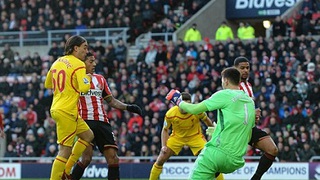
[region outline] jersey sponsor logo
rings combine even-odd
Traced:
[[[259,9],[275,7],[277,8],[286,7],[291,7],[295,4],[297,0],[237,0],[235,4],[235,9],[245,9],[249,8],[250,9],[254,8]]]
[[[83,78],[84,85],[85,84],[89,84],[90,83],[88,79],[87,78]]]
[[[102,91],[100,90],[95,90],[91,89],[86,93],[81,92],[80,95],[81,96],[91,96],[102,97]]]

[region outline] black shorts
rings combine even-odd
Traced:
[[[94,138],[92,142],[94,145],[98,147],[100,152],[103,153],[104,149],[109,147],[118,149],[117,145],[115,141],[114,135],[112,131],[112,129],[109,123],[102,122],[102,121],[87,120],[85,121],[93,132],[94,134]]]
[[[266,132],[260,129],[255,126],[256,127],[252,128],[252,135],[250,140],[248,144],[252,146],[256,143],[262,139],[267,136],[269,136]]]

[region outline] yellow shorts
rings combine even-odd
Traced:
[[[57,143],[66,146],[72,147],[74,143],[76,135],[77,135],[90,129],[86,122],[81,118],[79,114],[77,114],[77,117],[69,113],[59,110],[51,110],[51,117],[55,120],[56,124],[57,139]]]
[[[178,155],[181,150],[185,145],[189,147],[195,156],[199,154],[200,150],[202,150],[203,149],[206,142],[207,142],[203,134],[197,134],[197,135],[186,137],[178,137],[174,135],[170,135],[167,142],[167,147],[171,149],[175,154],[176,155]]]

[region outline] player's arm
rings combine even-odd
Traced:
[[[45,85],[45,88],[49,89],[53,89],[52,79],[52,75],[51,70],[49,70],[46,77],[44,87]]]
[[[210,138],[213,133],[215,129],[216,125],[216,123],[209,118],[206,113],[203,113],[201,114],[202,118],[201,117],[202,122],[204,122],[207,126],[206,133]]]
[[[177,105],[183,110],[191,114],[192,114],[196,115],[201,113],[204,112],[208,111],[207,107],[205,103],[203,103],[204,101],[201,102],[196,104],[189,103],[182,100],[181,93],[177,90],[172,89],[168,94],[167,93],[166,99],[170,101],[174,104]]]
[[[201,102],[196,104],[189,103],[184,101],[182,101],[179,105],[180,108],[185,111],[191,114],[197,114],[208,111],[207,106],[206,107],[205,103]]]
[[[78,69],[75,74],[76,74],[77,79],[78,81],[78,85],[79,91],[84,93],[88,92],[90,88],[91,76],[87,74],[86,75],[86,70],[84,65],[83,68]]]
[[[207,117],[202,121],[209,127],[214,127],[214,123],[216,122],[212,122],[210,118],[208,117]]]
[[[260,120],[261,116],[261,109],[260,108],[256,108],[255,111],[255,124],[258,124]]]
[[[104,97],[104,99],[108,104],[109,105],[114,108],[122,110],[126,110],[126,106],[128,106],[124,103],[115,98],[111,95],[108,95]]]
[[[131,112],[136,113],[140,115],[142,115],[142,111],[140,107],[135,104],[128,104],[124,103],[119,100],[115,98],[110,94],[104,97],[104,98],[109,105],[114,108],[122,110],[127,110]]]
[[[161,151],[162,153],[166,153],[167,151],[167,142],[169,138],[169,130],[171,126],[171,124],[169,120],[168,122],[165,118],[163,128],[161,132],[161,142],[162,146]]]
[[[169,129],[164,127],[162,128],[161,137],[161,141],[162,147],[166,146],[167,145],[167,141],[169,137]]]

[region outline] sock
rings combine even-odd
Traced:
[[[52,165],[50,180],[56,180],[61,179],[61,177],[65,168],[65,163],[66,165],[67,159],[65,158],[60,156],[56,156],[56,157]]]
[[[252,180],[260,180],[262,176],[271,166],[272,165],[275,158],[275,156],[273,156],[267,153],[264,153],[260,159],[259,162],[259,164],[256,171],[254,175],[251,179]]]
[[[80,157],[85,149],[90,145],[89,143],[81,139],[78,139],[74,146],[72,150],[72,153],[67,162],[66,165],[65,169],[65,173],[69,175],[73,166]]]
[[[155,163],[154,164],[151,170],[149,180],[158,180],[159,177],[162,171],[163,167],[164,166],[160,166]]]
[[[224,180],[224,177],[222,173],[219,173],[218,176],[216,176],[216,180]],[[217,174],[216,174],[217,175]]]
[[[74,180],[78,180],[81,179],[82,176],[84,172],[86,167],[79,161],[78,161],[72,171],[72,177]]]
[[[108,165],[108,180],[120,180],[119,173],[120,175],[119,170],[119,164],[112,164]]]

